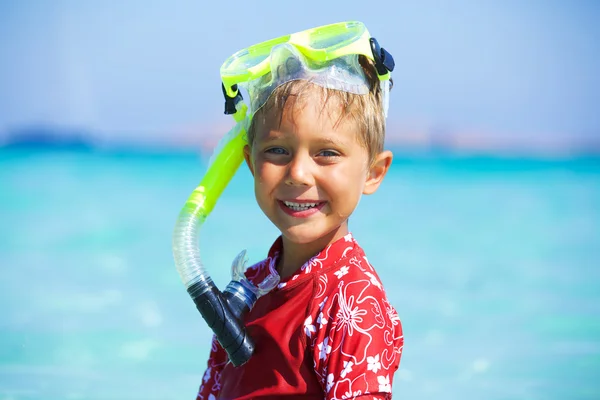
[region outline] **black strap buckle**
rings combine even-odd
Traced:
[[[237,102],[242,100],[243,98],[240,91],[238,90],[237,83],[230,88],[234,91],[238,91],[237,92],[236,96],[232,98],[227,93],[225,89],[224,84],[222,84],[222,88],[223,94],[225,98],[225,108],[224,113],[228,115],[234,114],[237,112],[236,107]]]
[[[370,43],[375,62],[375,66],[379,75],[384,75],[394,70],[395,64],[394,60],[392,56],[388,51],[381,47],[378,42],[375,38],[371,38]]]

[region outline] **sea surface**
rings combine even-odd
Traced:
[[[396,399],[600,399],[600,157],[538,158],[477,156],[459,154],[398,152],[382,188],[373,196],[363,197],[349,227],[378,271],[404,326],[405,346],[401,366],[394,379],[393,392]],[[194,399],[205,368],[211,334],[185,290],[174,267],[171,250],[171,232],[180,209],[205,172],[206,159],[192,153],[175,153],[29,148],[0,149],[0,400],[63,399],[113,400]],[[200,233],[202,257],[217,284],[223,288],[228,283],[230,263],[240,250],[247,249],[252,262],[262,259],[278,234],[255,204],[249,172],[242,166]]]

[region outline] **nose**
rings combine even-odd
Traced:
[[[296,153],[288,165],[286,180],[285,179],[286,184],[296,186],[310,186],[314,184],[314,177],[313,173],[314,163],[310,156]]]

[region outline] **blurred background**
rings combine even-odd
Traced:
[[[212,148],[233,123],[224,113],[218,68],[228,55],[253,43],[312,27],[345,20],[361,20],[396,60],[386,143],[396,156],[391,170],[378,194],[362,199],[350,227],[377,269],[404,325],[405,351],[392,388],[395,399],[600,399],[600,112],[600,3],[594,0],[400,1],[373,3],[354,0],[286,2],[121,1],[4,1],[0,2],[0,306],[0,400],[53,399],[194,399],[204,371],[211,334],[180,282],[171,256],[171,234],[177,214],[205,171]],[[255,204],[250,174],[242,167],[204,227],[201,242],[205,264],[220,288],[228,284],[230,261],[245,247],[254,262],[263,258],[277,234]]]

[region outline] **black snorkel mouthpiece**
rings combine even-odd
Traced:
[[[258,298],[272,290],[279,282],[280,277],[276,271],[274,264],[269,264],[266,277],[258,284],[251,282],[246,278],[245,271],[247,262],[245,249],[234,260],[231,267],[232,279],[224,291],[220,291],[209,277],[198,281],[188,287],[187,291],[194,302],[198,310],[215,335],[220,344],[227,353],[230,361],[236,367],[242,365],[248,361],[253,353],[255,346],[244,325],[244,317],[252,309]]]
[[[254,349],[254,343],[248,334],[242,320],[243,315],[252,308],[253,304],[249,304],[240,297],[242,296],[252,299],[252,293],[240,295],[242,285],[238,282],[232,281],[223,294],[211,281],[207,289],[207,282],[198,282],[187,289],[198,310],[215,335],[220,344],[227,353],[232,364],[237,367],[247,362],[253,353]],[[234,292],[230,287],[236,288]]]

